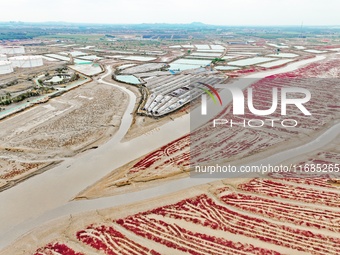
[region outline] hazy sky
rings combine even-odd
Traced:
[[[168,1],[162,0],[1,0],[0,5],[1,14],[0,21],[59,21],[76,22],[99,23],[190,23],[195,21],[202,22],[209,24],[226,25],[301,25],[302,21],[305,25],[340,25],[340,0],[204,0],[172,0]]]

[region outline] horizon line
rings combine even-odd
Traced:
[[[301,24],[272,24],[268,25],[262,24],[240,24],[238,25],[234,24],[230,25],[224,24],[225,25],[217,24],[208,24],[203,22],[195,21],[188,23],[156,22],[148,23],[150,22],[134,23],[107,23],[97,22],[99,23],[93,22],[86,22],[64,21],[19,21],[21,20],[16,21],[12,20],[8,21],[4,21],[0,20],[0,24],[3,23],[32,23],[36,24],[57,23],[75,24],[94,25],[196,25],[194,24],[208,26],[231,27],[301,27]],[[303,27],[339,27],[340,29],[340,23],[339,25],[331,24],[333,25],[328,25],[312,24],[308,25],[304,24]]]

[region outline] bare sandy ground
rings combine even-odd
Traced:
[[[0,122],[0,152],[1,156],[0,161],[0,172],[1,186],[5,185],[9,182],[13,185],[18,181],[49,165],[59,162],[66,158],[71,157],[80,152],[93,148],[106,141],[115,133],[120,125],[120,121],[127,105],[126,98],[126,94],[108,85],[92,82],[82,86],[48,102],[34,107]]]
[[[133,124],[132,124],[123,141],[128,141],[133,139],[142,135],[148,135],[158,131],[160,126],[161,126],[170,121],[174,121],[175,119],[183,116],[190,113],[190,105],[186,105],[178,111],[170,115],[162,117],[157,119],[146,116],[136,115],[135,114],[134,119]]]

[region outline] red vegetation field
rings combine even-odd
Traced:
[[[65,245],[63,244],[56,243],[52,244],[49,244],[42,248],[39,248],[34,255],[84,255],[83,253],[79,253],[72,250],[72,249]]]
[[[124,219],[119,220],[116,222],[136,234],[167,246],[168,247],[186,252],[196,255],[205,254],[234,254],[239,255],[249,251],[252,254],[272,254],[278,255],[281,253],[264,249],[247,244],[243,244],[240,242],[235,242],[202,233],[190,231],[175,224],[169,224],[160,220],[151,219],[143,215],[138,215]]]
[[[227,205],[250,213],[256,215],[256,214],[283,222],[283,223],[288,222],[298,226],[305,226],[320,229],[326,229],[335,232],[340,232],[340,229],[334,224],[338,221],[339,213],[335,211],[316,209],[293,204],[280,202],[274,199],[263,198],[263,197],[235,192],[230,191],[225,194],[225,190],[217,190],[216,194],[219,198],[222,201]]]
[[[123,226],[136,234],[163,244],[167,246],[185,251],[191,251],[190,254],[201,254],[215,248],[214,244],[221,246],[227,246],[231,254],[238,254],[237,250],[244,252],[248,251],[254,254],[280,254],[268,250],[264,251],[257,247],[250,247],[243,243],[235,243],[221,239],[206,235],[204,229],[207,227],[216,230],[220,230],[231,233],[239,237],[239,240],[243,240],[242,236],[260,240],[264,242],[302,251],[306,251],[316,254],[336,254],[340,252],[340,247],[331,247],[335,243],[340,243],[340,239],[332,238],[313,232],[287,226],[286,224],[274,223],[246,214],[238,212],[217,204],[210,198],[205,195],[201,195],[193,198],[184,200],[174,205],[166,206],[147,212],[131,216],[127,218],[118,220],[117,223]],[[202,226],[195,228],[200,231],[194,233],[178,226],[156,218],[152,215],[160,215],[166,218],[173,218],[177,220],[182,220]],[[212,254],[223,254],[223,249],[217,251]]]
[[[253,179],[240,183],[240,179],[230,185],[226,179],[224,184],[213,184],[207,189],[202,187],[202,193],[188,197],[186,192],[182,193],[175,203],[167,204],[117,219],[112,218],[112,222],[108,223],[98,218],[98,222],[76,232],[71,239],[81,241],[76,245],[82,245],[83,250],[96,251],[109,255],[123,254],[127,255],[134,254],[175,254],[179,252],[196,255],[236,255],[259,254],[272,255],[289,254],[336,255],[340,254],[339,219],[340,191],[336,189],[281,180]],[[35,255],[83,255],[75,252],[63,244],[48,245],[46,247],[38,249]]]
[[[340,208],[340,192],[325,191],[321,191],[316,189],[310,188],[306,188],[293,185],[285,184],[278,181],[274,181],[266,179],[255,179],[245,184],[239,185],[238,188],[244,191],[260,194],[273,197],[279,197],[283,199],[300,201],[302,202],[316,204],[326,205],[332,207]]]
[[[129,172],[130,174],[138,172],[148,168],[152,167],[156,169],[167,164],[171,163],[180,166],[178,165],[184,166],[188,164],[189,157],[188,153],[184,153],[176,156],[176,153],[181,152],[185,148],[189,146],[189,142],[188,135],[184,137],[176,140],[147,155],[147,156],[133,165]]]
[[[154,255],[160,255],[159,253],[149,249],[127,238],[122,234],[113,228],[104,226],[100,226],[98,227],[89,227],[85,230],[79,231],[77,234],[77,238],[84,243],[91,246],[97,250],[101,250],[105,252],[105,254],[110,255],[124,254],[127,255],[145,255],[149,254]]]

